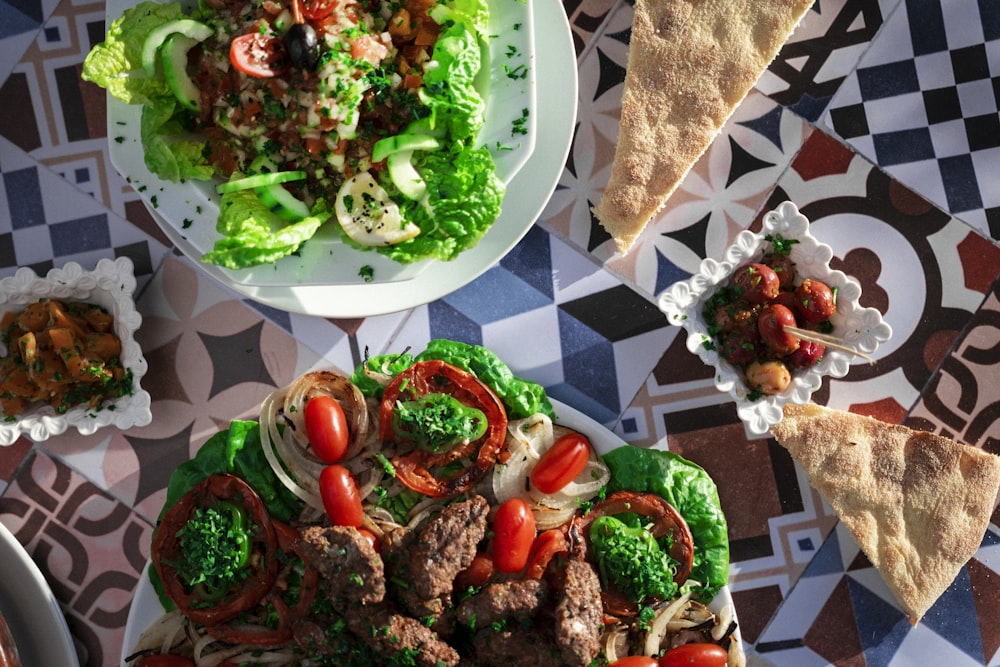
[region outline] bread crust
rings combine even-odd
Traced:
[[[772,60],[814,0],[636,0],[624,89],[618,141],[609,181],[593,213],[614,239],[619,252],[626,254],[643,228],[674,191]]]
[[[787,405],[782,422],[772,427],[771,433],[805,471],[808,479],[856,539],[862,550],[881,574],[913,625],[917,623],[978,549],[994,509],[1000,484],[1000,457],[935,434],[813,404]]]

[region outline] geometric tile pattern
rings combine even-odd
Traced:
[[[840,86],[823,122],[852,145],[904,183],[977,228],[996,237],[1000,231],[1000,31],[1000,7],[996,3],[961,0],[934,2],[904,0],[849,78]]]
[[[695,271],[702,258],[719,255],[741,229],[758,229],[763,210],[789,198],[813,221],[813,233],[833,247],[834,265],[862,281],[864,305],[878,308],[895,330],[873,366],[854,364],[845,379],[825,382],[815,400],[934,431],[1000,453],[1000,252],[996,198],[998,16],[994,3],[972,0],[819,0],[675,194],[624,258],[589,212],[608,176],[615,143],[633,10],[631,0],[562,0],[573,35],[580,92],[573,144],[557,188],[539,220],[511,253],[462,289],[412,311],[365,319],[333,320],[289,313],[246,300],[218,284],[191,261],[175,256],[131,187],[109,165],[104,93],[78,78],[83,56],[104,34],[104,4],[88,0],[0,0],[0,278],[26,265],[42,271],[71,260],[90,266],[103,257],[129,256],[136,265],[143,325],[137,335],[150,366],[143,385],[151,394],[154,421],[146,427],[81,436],[74,431],[35,445],[25,438],[0,451],[0,519],[21,540],[54,586],[85,666],[117,665],[124,617],[147,550],[149,527],[161,504],[167,475],[214,431],[235,417],[252,417],[265,393],[305,370],[331,365],[350,369],[367,354],[424,346],[430,338],[449,337],[489,346],[518,374],[540,382],[555,397],[598,419],[636,446],[665,445],[704,466],[717,482],[729,523],[733,564],[730,582],[752,665],[999,665],[1000,510],[975,557],[917,628],[905,622],[877,574],[786,452],[768,438],[748,438],[729,403],[712,388],[711,376],[653,304],[661,289]]]
[[[663,352],[667,321],[660,310],[595,265],[579,261],[579,255],[562,241],[534,227],[510,254],[474,282],[427,306],[425,319],[421,308],[410,317],[393,342],[393,349],[412,348],[419,351],[432,338],[452,338],[487,346],[509,362],[514,372],[540,382],[551,396],[610,426],[616,422],[624,406],[637,391],[643,375]]]

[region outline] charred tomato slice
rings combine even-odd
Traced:
[[[207,626],[218,624],[256,606],[273,586],[277,573],[278,562],[276,557],[277,535],[260,496],[243,480],[227,473],[210,476],[183,495],[177,503],[167,510],[156,529],[152,545],[152,557],[153,565],[163,584],[164,592],[189,619]],[[240,508],[247,519],[250,536],[246,568],[232,588],[217,598],[206,599],[198,585],[193,585],[180,574],[178,567],[187,561],[181,539],[185,525],[199,512],[217,507],[220,503]]]
[[[416,446],[407,453],[393,457],[392,462],[399,480],[410,489],[431,497],[451,497],[466,491],[483,478],[497,460],[503,457],[507,422],[506,412],[501,401],[491,389],[472,374],[440,360],[419,361],[397,375],[385,389],[381,403],[380,430],[383,441],[413,444],[405,434],[398,433],[394,426],[394,414],[401,403],[414,401],[431,394],[450,396],[465,406],[481,411],[487,421],[485,432],[479,437],[437,452]],[[464,459],[472,459],[471,463],[455,472],[449,467]]]

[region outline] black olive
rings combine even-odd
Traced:
[[[318,37],[312,26],[306,23],[295,23],[289,29],[284,38],[285,45],[293,65],[298,68],[305,70],[315,70],[319,59],[320,51]]]

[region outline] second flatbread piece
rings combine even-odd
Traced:
[[[1000,457],[929,432],[923,432],[868,417],[812,405],[785,405],[783,420],[772,428],[772,434],[806,473],[810,483],[834,510],[894,594],[914,625],[953,581],[964,564],[975,554],[987,529],[1000,485]]]
[[[643,228],[664,203],[719,132],[723,125],[776,55],[814,0],[636,0],[624,89],[619,134],[610,179],[594,212],[623,255],[628,251]]]

